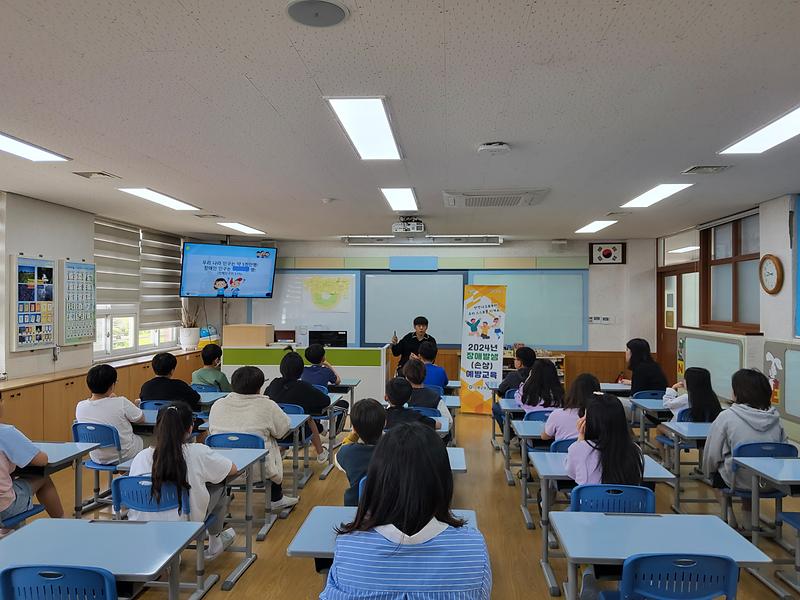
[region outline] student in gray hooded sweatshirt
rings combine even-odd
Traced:
[[[705,475],[712,478],[714,488],[730,488],[749,489],[751,483],[748,477],[743,477],[741,473],[733,474],[733,449],[740,444],[750,442],[785,442],[786,438],[777,409],[771,405],[771,388],[767,377],[756,369],[741,369],[732,375],[732,384],[734,403],[729,409],[721,412],[711,425],[705,447],[703,459]],[[743,501],[744,523],[749,525],[751,506],[749,498]],[[731,510],[732,526],[736,526],[736,519]]]

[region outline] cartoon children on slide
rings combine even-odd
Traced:
[[[468,321],[465,321],[465,324],[469,327],[470,331],[469,332],[469,336],[478,336],[478,332],[479,320],[474,317]]]
[[[219,297],[224,297],[228,284],[226,279],[221,277],[214,280],[213,287],[216,291],[216,295]]]
[[[241,277],[236,278],[231,278],[229,284],[231,291],[231,297],[238,297],[240,292],[240,287],[245,280]]]

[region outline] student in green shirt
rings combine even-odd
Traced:
[[[222,350],[220,346],[216,344],[209,344],[204,346],[201,352],[204,367],[193,372],[192,377],[192,384],[197,384],[215,386],[222,392],[231,392],[232,388],[225,374],[221,372],[220,368],[222,355]]]

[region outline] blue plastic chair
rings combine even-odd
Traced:
[[[550,411],[535,411],[526,413],[523,419],[525,421],[533,421],[546,422],[549,416],[553,411],[549,410]]]
[[[705,600],[724,596],[728,600],[735,600],[739,574],[739,567],[731,558],[723,556],[682,554],[642,555],[630,556],[623,564],[622,576],[619,592],[603,592],[599,595],[602,600],[633,599],[645,598],[655,600]]]
[[[514,399],[515,397],[516,389],[510,389],[512,390],[507,390],[505,394],[504,395],[504,399]]]
[[[154,513],[181,508],[182,514],[190,515],[190,504],[188,490],[183,490],[183,496],[180,504],[176,486],[172,483],[163,483],[161,487],[160,499],[157,503],[151,494],[152,486],[151,476],[122,476],[115,479],[112,483],[112,489],[113,509],[115,514],[119,514],[122,507],[142,512]]]
[[[172,404],[172,401],[164,400],[149,400],[147,401],[141,401],[140,406],[140,410],[159,410],[164,407]]]
[[[432,418],[437,418],[442,416],[440,411],[437,409],[419,406],[409,406],[409,408],[425,416]]]
[[[78,442],[99,444],[99,448],[115,448],[117,452],[117,459],[114,463],[121,462],[122,458],[120,441],[118,432],[115,427],[106,424],[86,423],[75,422],[72,426],[73,441]],[[111,500],[100,495],[100,472],[104,471],[108,473],[110,489],[113,476],[117,471],[117,464],[101,464],[91,460],[84,460],[83,465],[94,472],[93,502],[97,503],[110,504]]]
[[[244,433],[233,432],[231,433],[224,433],[209,435],[204,442],[207,446],[215,448],[233,448],[256,449],[264,449],[265,445],[264,441],[259,435]]]
[[[632,399],[663,399],[666,390],[645,390],[637,392],[632,395]]]
[[[44,511],[44,506],[40,505],[33,505],[31,509],[22,512],[0,521],[0,527],[7,529],[16,529],[22,526],[27,519]]]
[[[202,384],[194,384],[190,384],[192,389],[199,393],[212,393],[222,391],[216,385]]]
[[[676,422],[692,422],[691,413],[690,408],[685,408],[678,411]],[[662,434],[659,434],[654,438],[664,446],[668,448],[674,448],[674,442],[672,438]],[[681,450],[687,451],[691,448],[695,447],[694,443],[683,442],[680,445]]]
[[[319,384],[311,384],[313,385],[311,386],[320,391],[326,395],[329,395],[329,391],[327,387],[327,386]]]
[[[655,513],[655,493],[646,487],[625,485],[585,484],[575,487],[572,491],[570,501],[570,510],[574,512],[634,513]]]
[[[424,384],[424,387],[427,388],[432,389],[436,391],[440,397],[444,396],[444,388],[440,386],[433,384]]]
[[[278,403],[278,406],[287,414],[306,414],[304,408],[296,404]],[[311,436],[304,436],[304,429],[301,430],[300,443],[300,447],[310,444]],[[293,448],[293,441],[283,442],[285,441],[278,441],[279,447],[284,448]]]
[[[577,438],[569,438],[551,442],[549,450],[552,453],[566,453],[571,445],[577,441]]]
[[[366,484],[367,478],[365,474],[360,480],[359,483],[358,492],[359,500],[360,500],[364,493],[366,486]]]
[[[115,579],[112,573],[104,569],[89,567],[73,567],[38,565],[7,567],[0,572],[0,597],[4,600],[60,600],[66,598],[73,600],[114,600],[118,598]]]

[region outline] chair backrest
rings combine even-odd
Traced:
[[[798,449],[791,444],[780,442],[748,442],[736,445],[732,453],[734,457],[758,457],[781,458],[798,458]],[[733,471],[738,470],[738,465],[734,460],[733,465]]]
[[[687,407],[688,408],[681,409],[677,414],[677,422],[692,422],[691,409]]]
[[[329,395],[329,391],[327,387],[327,386],[319,384],[312,384],[313,387],[326,395]]]
[[[571,445],[577,441],[577,438],[569,438],[552,442],[549,451],[553,453],[566,453]]]
[[[634,393],[632,396],[633,399],[663,399],[665,394],[665,390],[647,390]]]
[[[656,554],[652,555],[635,555],[625,559],[619,591],[619,596],[623,598],[645,598],[657,600],[677,600],[706,599],[724,597],[728,600],[733,600],[736,596],[739,573],[738,565],[730,557],[706,555]]]
[[[161,512],[179,508],[177,488],[173,483],[162,483],[159,503],[151,495],[152,483],[150,476],[122,476],[112,480],[112,501],[114,512],[118,513],[123,506],[127,508],[143,512]],[[184,490],[181,506],[182,514],[190,515],[190,504],[188,490]]]
[[[424,387],[427,388],[435,390],[439,395],[440,397],[444,395],[444,388],[440,386],[433,384],[424,384]]]
[[[367,477],[366,478],[366,475],[361,478],[359,482],[358,493],[359,501],[362,496],[365,490]]]
[[[73,567],[38,565],[7,567],[0,572],[0,597],[4,600],[58,600],[66,597],[72,600],[114,600],[118,599],[115,579],[112,573],[104,569],[89,567]]]
[[[504,395],[504,399],[514,399],[515,397],[516,389],[510,389],[512,390],[507,390]]]
[[[164,400],[151,400],[147,401],[141,401],[140,405],[140,409],[145,410],[159,410],[164,407],[172,404],[172,401]]]
[[[655,495],[653,491],[647,488],[639,486],[594,484],[576,486],[571,493],[570,510],[574,512],[642,513],[655,513]]]
[[[553,412],[550,410],[546,411],[537,411],[527,412],[524,417],[523,421],[535,421],[546,422],[549,416]]]
[[[121,448],[119,436],[117,429],[111,425],[91,423],[76,422],[72,424],[73,441],[85,443],[95,443],[100,444],[100,448],[114,447],[121,452]]]
[[[278,406],[287,414],[305,414],[305,410],[301,406],[294,404],[282,403],[278,403]]]
[[[440,417],[442,416],[440,411],[437,409],[419,406],[409,406],[409,408],[425,416],[433,418]]]
[[[205,442],[207,446],[217,448],[233,448],[256,449],[264,449],[265,445],[264,441],[259,435],[244,433],[220,433],[207,436]]]
[[[221,391],[219,387],[215,385],[203,384],[196,384],[191,384],[192,389],[200,393],[208,393],[219,392]]]

